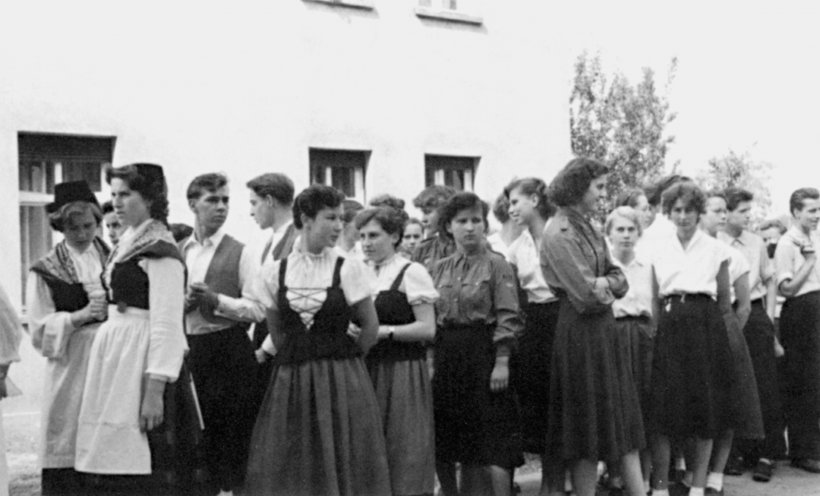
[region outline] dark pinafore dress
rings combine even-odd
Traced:
[[[285,280],[288,258],[280,262],[277,302],[284,340],[274,359],[274,370],[253,431],[245,490],[250,495],[391,495],[387,460],[378,405],[358,346],[347,334],[351,313],[340,284],[340,273],[345,258],[339,257],[335,263],[332,285],[326,289],[326,299],[314,318],[313,324],[308,329],[288,301]]]
[[[432,389],[426,362],[426,349],[421,342],[398,342],[391,339],[381,341],[370,350],[366,361],[380,408],[385,437],[393,495],[431,494],[434,490],[435,448]],[[402,268],[389,289],[379,293],[374,301],[380,325],[403,325],[415,322],[415,315],[405,293],[398,291],[409,263]]]

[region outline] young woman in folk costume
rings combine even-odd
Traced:
[[[96,198],[85,181],[58,184],[55,188],[55,202],[45,206],[53,228],[64,235],[64,239],[49,253],[31,267],[27,283],[27,314],[33,346],[46,358],[45,393],[42,408],[42,438],[40,452],[42,471],[42,495],[77,494],[84,487],[83,478],[74,469],[78,422],[90,353],[93,341],[99,327],[106,318],[107,304],[100,277],[110,250],[98,236],[102,213]]]
[[[260,361],[274,360],[274,369],[253,431],[246,483],[247,493],[251,495],[391,495],[391,487],[379,407],[362,356],[376,341],[378,321],[372,299],[372,279],[364,263],[354,258],[344,258],[334,247],[342,231],[342,194],[328,186],[312,185],[300,193],[294,201],[294,225],[301,230],[300,243],[287,258],[265,266],[249,288],[248,296],[268,309],[268,325],[270,334],[256,354]],[[357,341],[347,333],[351,320],[362,330]]]
[[[162,168],[156,165],[139,163],[109,170],[107,179],[111,187],[114,210],[127,228],[109,260],[103,275],[109,298],[108,319],[99,329],[92,345],[80,414],[75,468],[79,471],[98,475],[89,493],[110,494],[171,494],[191,486],[178,450],[195,430],[195,426],[188,430],[172,412],[182,412],[192,397],[172,394],[178,391],[189,391],[172,385],[180,376],[186,344],[183,328],[183,313],[185,284],[184,265],[165,221],[167,216],[167,190]]]
[[[373,294],[379,322],[378,342],[368,353],[366,361],[381,411],[394,496],[433,494],[435,466],[432,388],[428,371],[425,342],[432,342],[435,331],[435,314],[433,305],[438,296],[430,276],[421,264],[408,261],[396,252],[401,242],[405,213],[390,206],[365,209],[356,216],[356,226],[360,234],[362,248],[376,281]]]

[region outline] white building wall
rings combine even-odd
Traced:
[[[224,170],[232,181],[233,209],[226,229],[240,239],[258,240],[260,234],[248,214],[245,182],[256,174],[278,170],[291,176],[299,189],[309,184],[308,147],[343,148],[372,151],[366,177],[367,197],[388,191],[409,201],[424,185],[424,153],[480,156],[474,191],[492,200],[513,176],[537,175],[549,179],[569,158],[568,102],[572,59],[556,40],[560,19],[551,15],[547,2],[532,0],[482,2],[483,25],[478,26],[419,18],[415,13],[416,0],[375,0],[372,11],[294,0],[249,1],[245,2],[78,2],[28,3],[0,9],[0,84],[0,202],[6,227],[0,230],[0,280],[12,296],[20,294],[17,140],[18,131],[116,136],[114,165],[147,160],[164,165],[171,193],[171,222],[193,223],[183,195],[188,182],[199,173]]]

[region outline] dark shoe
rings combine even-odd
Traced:
[[[754,481],[761,482],[769,482],[771,479],[773,474],[774,466],[773,462],[763,461],[765,460],[759,460],[754,468],[752,477]]]
[[[820,473],[820,460],[807,458],[797,458],[792,460],[792,466],[799,468],[812,473]]]
[[[724,470],[724,475],[735,476],[739,476],[743,474],[745,470],[743,456],[731,456],[728,460]]]
[[[721,490],[723,489],[719,490],[709,487],[708,486],[705,490],[704,494],[707,496],[723,496],[725,491]]]

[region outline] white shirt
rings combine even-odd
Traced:
[[[184,244],[182,251],[188,271],[188,278],[189,284],[195,282],[204,282],[207,273],[217,248],[225,236],[225,232],[220,228],[216,233],[200,242],[194,233]],[[187,313],[185,321],[187,334],[203,334],[220,330],[226,328],[225,324],[208,322],[197,308]],[[249,250],[243,249],[240,259],[238,279],[240,287],[244,287],[246,281],[250,280],[258,270],[258,265]],[[232,301],[237,299],[226,295],[218,294],[218,304],[215,314],[221,316],[230,317],[222,312],[223,307],[230,307]]]
[[[522,288],[526,293],[528,303],[545,303],[557,300],[556,296],[551,292],[544,278],[540,263],[539,249],[529,230],[525,229],[507,248],[508,253],[507,260],[516,266],[519,282]]]
[[[629,290],[623,297],[614,301],[612,307],[615,318],[644,316],[652,317],[652,264],[635,256],[628,264],[624,264],[612,254],[612,262],[621,269],[626,277],[629,284]]]
[[[717,297],[717,283],[716,279],[722,263],[730,258],[727,246],[697,229],[685,250],[678,238],[675,231],[659,238],[653,243],[651,252],[644,255],[653,265],[660,295],[665,296],[677,293],[704,293],[713,297]]]
[[[410,305],[415,305],[435,302],[439,296],[431,277],[423,265],[410,261],[399,254],[395,254],[378,266],[368,260],[367,265],[373,272],[374,278],[373,294],[374,299],[379,292],[389,290],[392,286],[396,278],[403,268],[409,263],[410,265],[405,272],[397,290],[407,295],[407,300]]]
[[[670,235],[675,235],[677,230],[674,224],[665,214],[658,213],[650,226],[645,229],[635,248],[636,254],[644,257],[644,261],[654,249],[653,245],[660,240],[664,239]]]
[[[805,261],[805,257],[800,253],[802,244],[811,242],[816,250],[820,248],[820,236],[816,230],[809,237],[797,226],[793,226],[779,239],[775,255],[775,263],[778,287],[784,281],[793,278]],[[820,263],[815,263],[813,269],[809,274],[795,296],[799,296],[814,291],[820,290]]]
[[[750,269],[750,265],[745,256],[739,250],[727,245],[724,245],[728,251],[729,259],[729,272],[731,296],[731,301],[734,303],[737,299],[734,286],[734,283],[742,276],[749,273]]]
[[[500,230],[492,234],[487,237],[487,241],[493,251],[495,251],[501,254],[509,260],[508,246],[504,242],[501,236]]]
[[[749,277],[750,297],[752,301],[767,296],[767,284],[774,275],[774,268],[772,263],[768,257],[766,246],[761,237],[754,234],[744,229],[738,237],[733,237],[726,233],[722,232],[717,233],[718,239],[726,243],[731,247],[741,252],[745,258],[749,265]]]

